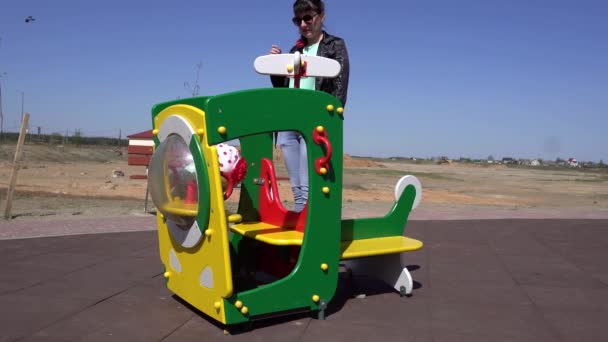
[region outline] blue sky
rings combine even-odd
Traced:
[[[512,0],[409,1],[405,0],[365,1],[326,0],[326,31],[346,39],[351,61],[351,78],[345,116],[345,152],[355,155],[392,156],[438,156],[484,158],[488,156],[549,159],[574,157],[580,160],[608,160],[608,1]],[[150,128],[150,108],[156,103],[190,95],[183,82],[195,83],[197,64],[201,62],[200,95],[213,95],[231,91],[271,86],[267,77],[256,74],[252,67],[255,57],[266,54],[273,42],[287,50],[297,39],[297,28],[290,23],[292,1],[205,1],[183,0],[166,1],[0,0],[0,69],[5,130],[17,131],[21,108],[21,90],[25,95],[25,111],[30,112],[32,132],[40,125],[43,133],[82,131],[84,135],[118,136],[121,129],[123,136]],[[37,19],[32,23],[23,22],[30,15]]]

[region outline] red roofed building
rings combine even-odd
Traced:
[[[154,145],[152,129],[127,136],[129,140],[128,151],[128,165],[133,165],[148,166],[152,155],[154,150]]]

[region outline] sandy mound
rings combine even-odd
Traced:
[[[369,168],[378,167],[384,167],[384,166],[372,160],[363,158],[354,158],[347,154],[344,154],[343,159],[344,167],[371,167]]]

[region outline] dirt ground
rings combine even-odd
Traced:
[[[344,209],[353,212],[376,210],[388,211],[394,200],[394,186],[401,176],[410,174],[419,178],[423,186],[423,197],[420,208],[503,208],[507,209],[530,208],[555,209],[578,209],[608,211],[608,173],[578,169],[543,169],[454,163],[450,165],[418,164],[413,162],[363,159],[345,156],[343,195]],[[145,167],[127,165],[126,149],[106,147],[73,147],[26,145],[21,169],[19,170],[12,214],[17,219],[80,216],[101,216],[144,215],[144,199],[146,191],[146,180],[130,179],[131,175],[145,175]],[[4,213],[6,192],[12,168],[12,161],[15,145],[0,145],[0,208]],[[280,195],[287,207],[291,207],[289,181],[279,181]],[[286,177],[285,169],[280,161],[276,165],[278,177]],[[235,208],[238,200],[238,191],[228,201],[227,206]],[[115,170],[123,171],[124,176],[114,177]],[[149,210],[155,209],[149,200]]]

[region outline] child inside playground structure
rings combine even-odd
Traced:
[[[245,178],[247,171],[247,163],[244,157],[242,156],[237,148],[228,144],[220,144],[216,146],[218,157],[222,187],[224,194],[224,199],[228,199],[231,195],[234,187],[238,184]]]

